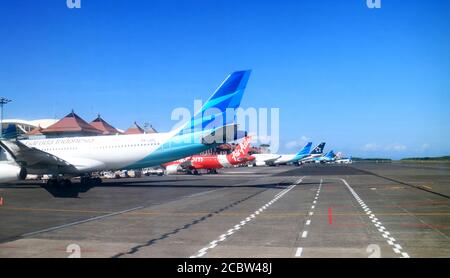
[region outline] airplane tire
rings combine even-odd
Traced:
[[[56,179],[50,179],[48,180],[47,181],[47,186],[53,187],[57,186],[58,183]]]
[[[65,180],[61,180],[59,183],[59,186],[63,187],[67,187],[71,185],[72,184],[70,179],[63,179]]]
[[[88,185],[89,183],[89,178],[85,177],[81,177],[80,181],[81,185]]]
[[[98,177],[96,178],[94,178],[93,181],[94,185],[100,185],[102,183],[102,179]]]

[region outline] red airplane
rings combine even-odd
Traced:
[[[223,168],[246,163],[255,159],[253,156],[249,156],[248,153],[250,146],[251,137],[247,136],[243,140],[235,149],[231,154],[225,155],[196,155],[192,156],[172,162],[161,165],[166,168],[166,174],[175,174],[180,171],[185,171],[197,175],[199,169],[207,169],[208,173],[217,173],[217,169]]]

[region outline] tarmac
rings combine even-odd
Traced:
[[[105,180],[101,186],[85,187],[77,183],[65,188],[46,187],[40,182],[29,181],[0,187],[0,246],[0,257],[40,257],[51,258],[84,257],[203,258],[397,258],[450,258],[450,164],[356,163],[351,165],[319,165],[239,168],[223,169],[216,175],[192,176],[188,175],[156,176],[131,179]]]

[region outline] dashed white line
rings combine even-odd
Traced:
[[[303,231],[301,238],[302,236],[302,238],[306,238],[308,234],[308,231]]]
[[[345,179],[341,179],[353,196],[359,203],[371,220],[371,221],[377,229],[382,235],[382,237],[386,239],[387,243],[391,246],[392,246],[394,253],[399,254],[400,254],[402,258],[409,258],[410,256],[405,252],[401,252],[402,248],[400,244],[395,244],[396,240],[391,235],[390,237],[390,232],[386,230],[386,229],[375,215],[361,199],[359,196],[348,183]]]
[[[311,207],[311,209],[308,214],[310,216],[312,216],[314,213],[313,209],[314,210],[316,206],[318,198],[319,198],[321,187],[322,189],[323,179],[321,179],[320,182],[319,187],[316,194],[314,199],[313,204]],[[303,248],[302,247],[298,247],[296,252],[295,255],[295,257],[301,257],[303,250]],[[308,234],[308,230],[304,230],[301,235],[301,238],[307,238]],[[311,219],[307,219],[306,224],[305,222],[305,227],[308,226],[310,226],[311,222]]]
[[[301,257],[303,250],[303,248],[300,247],[299,249],[298,247],[295,255],[295,257]]]
[[[234,228],[228,230],[227,234],[222,234],[218,239],[213,241],[209,243],[207,247],[201,249],[194,255],[189,258],[197,258],[202,257],[207,254],[207,252],[214,248],[218,246],[219,243],[225,241],[229,237],[235,232],[239,230],[248,223],[252,220],[258,215],[271,206],[276,201],[281,198],[303,181],[304,177],[298,180],[298,181],[282,191],[275,195],[273,199],[264,205],[244,220],[240,221],[240,224],[234,226]]]

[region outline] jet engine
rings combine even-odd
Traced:
[[[8,183],[26,179],[27,173],[26,169],[17,165],[9,164],[0,164],[0,183]]]
[[[254,162],[254,165],[259,167],[263,166],[267,166],[267,165],[265,161],[257,160]]]
[[[179,169],[179,165],[170,165],[168,166],[167,166],[165,171],[166,173],[166,175],[173,175],[178,173]]]

